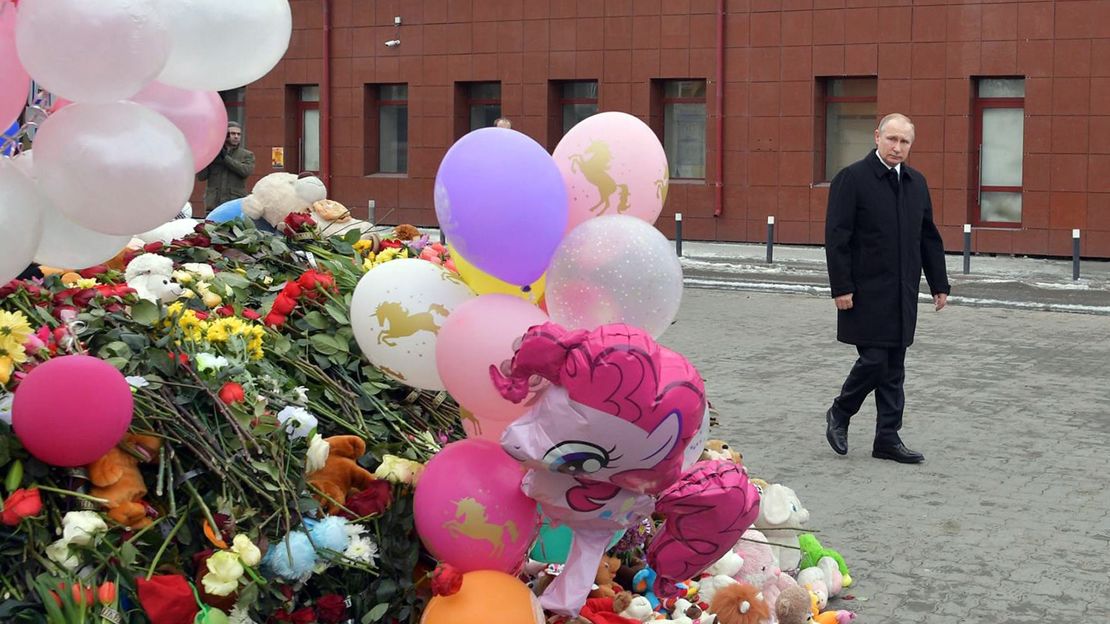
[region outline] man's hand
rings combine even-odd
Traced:
[[[944,293],[940,293],[933,295],[933,299],[936,311],[942,310],[946,305],[948,295]]]
[[[853,292],[833,298],[835,305],[838,310],[848,310],[853,308]]]

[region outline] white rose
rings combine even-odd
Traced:
[[[197,353],[194,359],[197,365],[197,370],[203,372],[210,370],[217,371],[229,365],[229,361],[224,356],[217,356],[207,352]]]
[[[293,439],[307,437],[309,433],[317,427],[318,423],[317,418],[304,408],[293,406],[287,406],[280,411],[276,417],[279,422],[284,427],[287,434]]]
[[[314,434],[311,439],[309,445],[306,458],[306,474],[310,474],[324,467],[330,454],[330,446],[323,437],[318,434]]]
[[[76,554],[70,549],[69,544],[65,539],[59,539],[48,546],[45,550],[47,557],[68,571],[72,572],[76,570],[80,564],[80,560]]]
[[[186,263],[182,265],[182,269],[198,276],[204,279],[210,279],[214,278],[215,274],[213,269],[210,265],[202,263]]]
[[[107,533],[108,527],[98,512],[90,511],[74,511],[66,513],[62,520],[63,534],[62,539],[69,543],[79,545],[89,545],[99,533]]]
[[[244,569],[237,554],[227,551],[220,551],[208,558],[206,565],[208,571],[202,580],[205,591],[210,594],[218,596],[228,596],[237,589],[239,580],[244,573]]]
[[[243,563],[248,566],[256,566],[260,563],[261,555],[259,548],[244,534],[237,534],[233,540],[231,550],[237,554]]]
[[[375,477],[397,483],[412,485],[416,484],[424,468],[423,464],[408,459],[386,454],[381,464],[375,471]]]

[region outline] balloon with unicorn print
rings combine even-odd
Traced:
[[[506,374],[491,366],[489,374],[504,397],[519,402],[528,397],[535,375],[551,382],[535,400],[534,406],[506,429],[501,440],[503,450],[529,470],[522,484],[523,492],[539,502],[545,515],[575,531],[565,568],[541,596],[541,604],[550,611],[573,616],[582,608],[593,583],[597,565],[615,531],[633,526],[656,511],[664,512],[668,521],[654,539],[661,546],[649,552],[649,565],[660,574],[655,591],[665,596],[676,592],[669,579],[692,577],[729,550],[758,514],[758,495],[743,473],[726,462],[700,462],[687,469],[687,449],[703,425],[706,404],[704,384],[697,371],[683,356],[659,345],[646,331],[623,324],[603,325],[593,330],[568,330],[554,322],[530,328],[522,339]]]

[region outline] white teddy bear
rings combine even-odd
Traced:
[[[737,553],[731,550],[704,571],[704,576],[698,582],[698,592],[699,600],[708,604],[712,602],[718,590],[722,588],[739,582],[734,577],[738,575],[744,564],[743,558]]]
[[[180,297],[183,291],[182,287],[173,280],[173,261],[169,258],[155,254],[143,254],[136,257],[129,263],[125,272],[125,279],[129,287],[135,290],[138,297],[155,302],[169,303]]]
[[[326,188],[320,179],[309,174],[298,175],[285,172],[276,172],[263,177],[254,186],[250,194],[242,200],[242,213],[253,220],[261,219],[274,228],[278,228],[290,213],[308,213],[312,204],[326,198]]]

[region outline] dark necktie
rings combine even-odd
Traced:
[[[895,191],[896,195],[900,195],[900,178],[899,174],[898,169],[894,168],[890,168],[889,171],[892,189]]]

